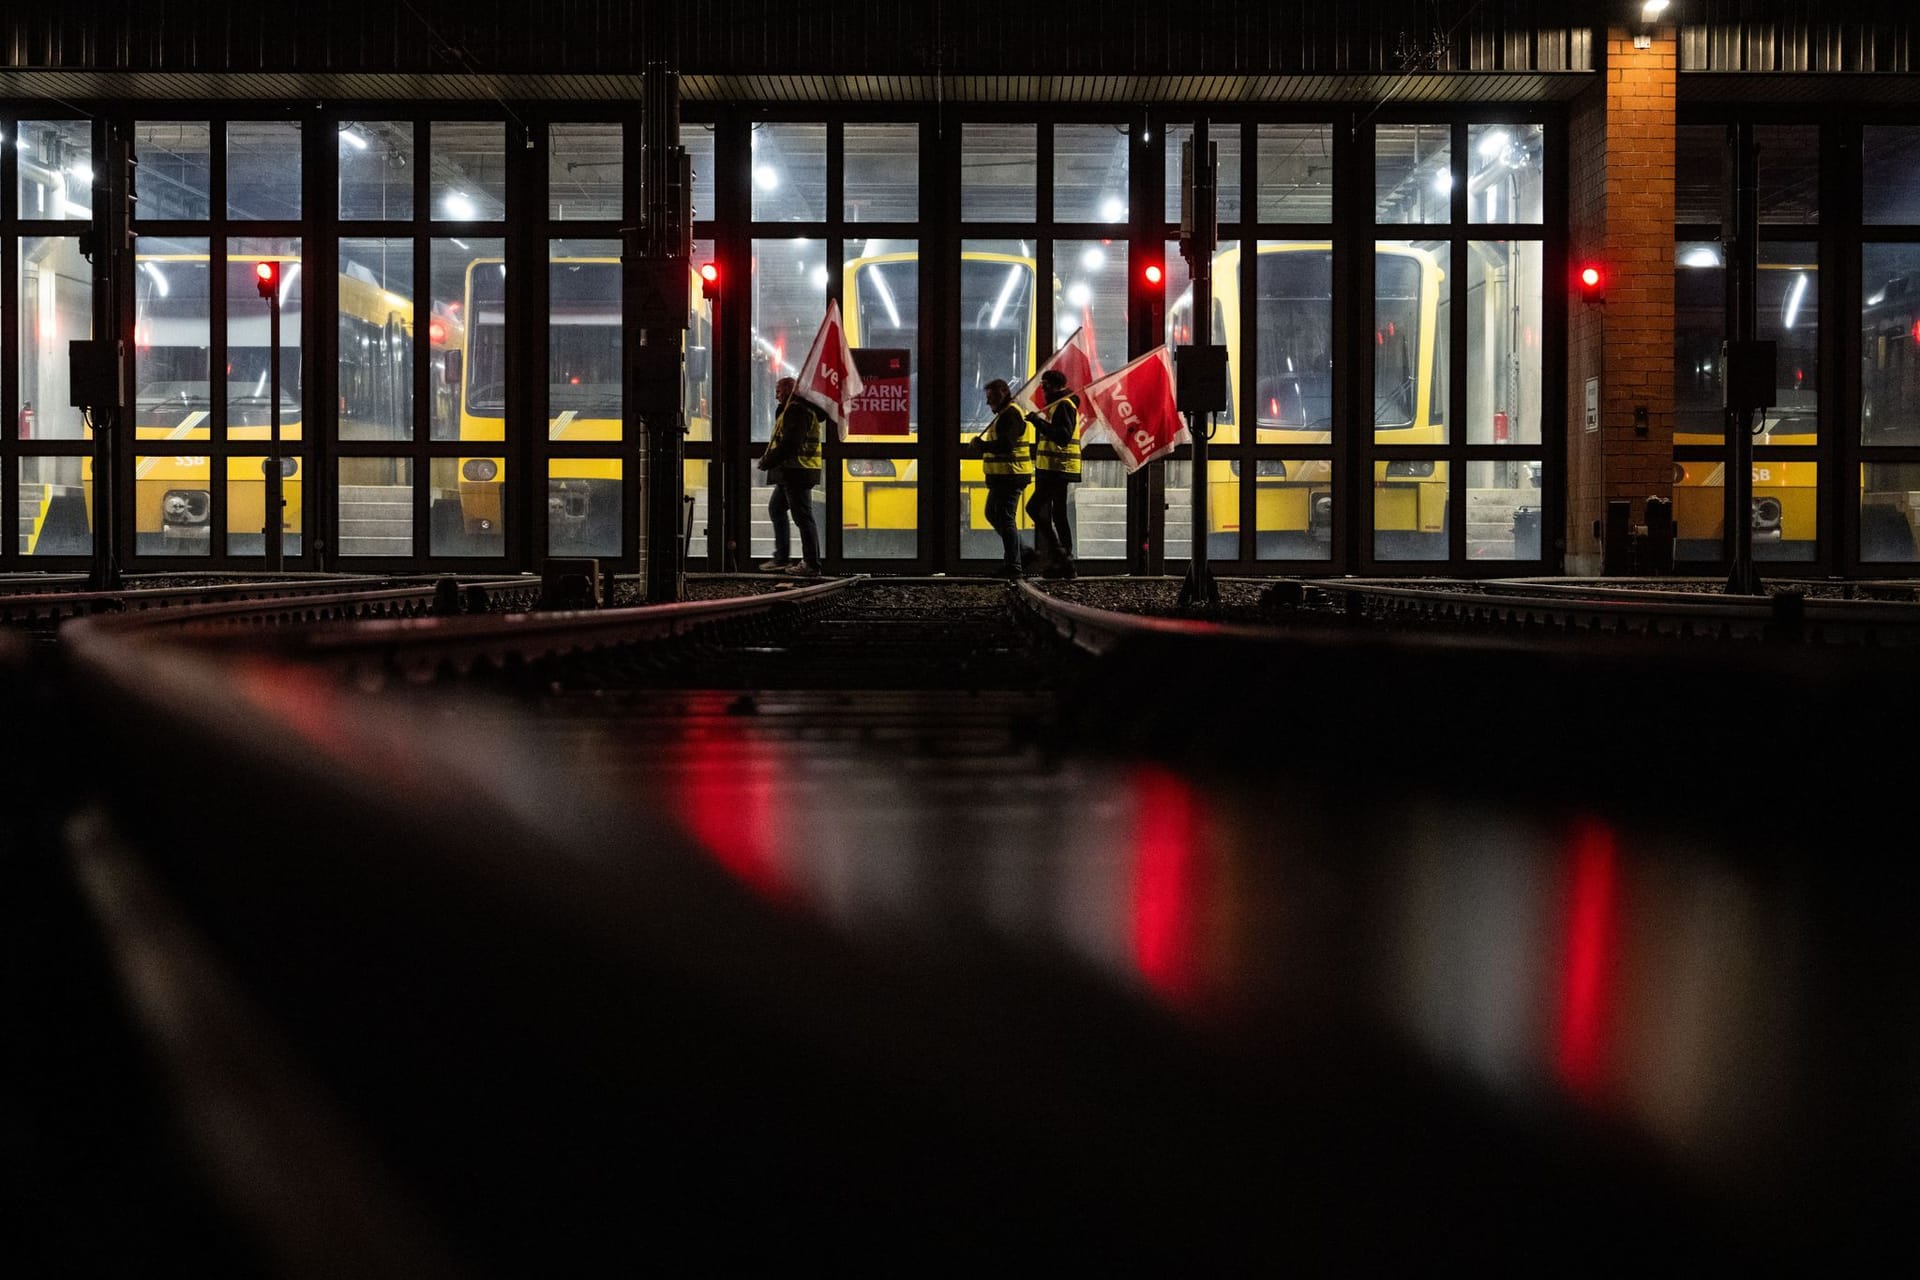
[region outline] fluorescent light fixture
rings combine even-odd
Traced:
[[[357,150],[363,151],[367,150],[369,145],[366,139],[361,136],[352,127],[344,126],[339,129],[340,140]]]
[[[1690,249],[1681,260],[1681,266],[1692,268],[1716,268],[1722,265],[1719,255],[1713,247],[1701,245]]]
[[[760,165],[755,167],[754,174],[756,184],[761,190],[771,191],[777,189],[780,181],[778,173],[769,165]]]
[[[1091,302],[1091,292],[1089,287],[1085,282],[1077,281],[1067,288],[1066,296],[1068,303],[1076,308],[1085,307]]]
[[[471,251],[469,244],[458,238],[451,238],[451,243],[462,250]]]
[[[893,294],[884,277],[882,269],[878,266],[871,266],[867,272],[868,278],[872,283],[876,294],[885,308],[891,325],[896,328],[902,327],[902,323]]]
[[[1106,260],[1104,250],[1098,245],[1087,249],[1082,256],[1082,262],[1083,268],[1089,271],[1097,271],[1104,266]]]
[[[1504,130],[1496,130],[1483,137],[1478,145],[1478,151],[1481,157],[1491,160],[1500,156],[1504,151],[1510,140],[1508,133]]]
[[[1450,169],[1443,169],[1436,174],[1433,183],[1433,189],[1438,193],[1444,195],[1451,193],[1453,185],[1453,179]]]
[[[991,312],[988,327],[993,330],[998,328],[1007,305],[1021,282],[1023,269],[1017,265],[1010,269],[1008,275]]]
[[[170,295],[170,283],[158,264],[153,262],[145,262],[142,266],[154,283],[154,287],[158,296],[164,298]]]
[[[75,162],[68,167],[69,174],[83,183],[90,183],[93,179],[94,175],[89,163],[83,160]]]
[[[829,280],[829,273],[824,265],[819,265],[814,270],[811,276],[812,283],[818,288],[825,289]]]
[[[1809,276],[1803,272],[1798,275],[1787,301],[1783,322],[1785,328],[1794,329],[1801,303],[1809,283]]]
[[[1642,6],[1641,15],[1643,19],[1650,20],[1656,19],[1668,8],[1669,0],[1645,0]]]
[[[477,215],[477,208],[466,194],[456,191],[448,194],[443,201],[443,206],[447,213],[457,220],[473,220]]]
[[[1102,207],[1102,217],[1105,222],[1117,222],[1123,219],[1126,211],[1124,202],[1117,197],[1108,197]]]

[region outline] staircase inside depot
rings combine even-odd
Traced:
[[[344,556],[405,556],[413,553],[413,513],[411,488],[403,485],[341,485],[339,492],[339,555]]]

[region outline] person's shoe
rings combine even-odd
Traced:
[[[799,577],[820,577],[823,573],[822,566],[801,563],[787,565],[783,572]]]
[[[1070,580],[1077,577],[1077,570],[1071,555],[1064,555],[1059,558],[1050,562],[1045,571],[1044,576],[1050,579],[1061,580]]]
[[[765,573],[777,573],[789,571],[795,562],[788,560],[771,559],[761,563],[758,567],[759,571]]]
[[[1011,581],[1018,581],[1027,576],[1020,565],[1014,564],[1002,564],[991,571],[990,576]]]

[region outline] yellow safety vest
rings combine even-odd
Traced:
[[[1034,471],[1030,425],[1016,406],[1010,402],[997,413],[993,422],[980,438],[983,446],[983,472],[989,480],[1015,480],[1022,485],[1030,484]]]
[[[797,447],[794,456],[778,465],[777,469],[791,468],[821,472],[824,468],[822,417],[808,404],[794,397],[776,416],[773,433],[768,445],[769,452],[783,444],[789,416],[797,410],[805,416],[804,434]]]
[[[1082,468],[1082,452],[1077,437],[1077,397],[1068,394],[1057,401],[1050,401],[1046,408],[1050,422],[1057,408],[1064,407],[1068,410],[1069,440],[1064,444],[1058,444],[1042,432],[1037,439],[1035,465],[1037,471],[1064,475],[1072,481],[1080,479]]]

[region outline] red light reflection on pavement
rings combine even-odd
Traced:
[[[677,811],[687,829],[724,869],[757,894],[772,899],[784,899],[791,893],[775,847],[778,820],[774,790],[779,761],[765,742],[753,742],[738,730],[724,730],[687,742],[687,753],[676,791]]]
[[[1147,767],[1133,774],[1132,785],[1136,808],[1133,910],[1133,942],[1136,967],[1149,984],[1161,994],[1183,1003],[1198,995],[1201,978],[1197,952],[1200,855],[1197,846],[1199,815],[1192,788],[1185,780],[1162,770]]]
[[[1618,874],[1615,840],[1610,828],[1589,820],[1575,832],[1572,847],[1572,878],[1568,909],[1566,964],[1557,1064],[1561,1079],[1576,1092],[1588,1096],[1598,1093],[1604,1081],[1610,988],[1617,948],[1616,905]]]

